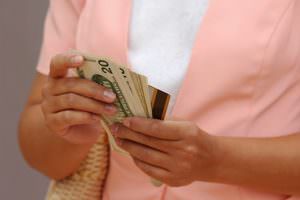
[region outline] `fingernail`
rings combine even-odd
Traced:
[[[70,62],[73,64],[81,64],[82,63],[84,59],[83,60],[83,56],[79,55],[78,55],[71,57]]]
[[[116,112],[117,110],[115,106],[111,105],[105,105],[104,107],[106,108],[104,109],[110,112]]]
[[[124,126],[129,128],[130,126],[130,120],[129,119],[125,119],[124,118],[123,123]]]
[[[113,92],[109,90],[105,90],[103,93],[103,94],[106,98],[110,100],[114,100],[116,97],[115,93],[113,93]]]

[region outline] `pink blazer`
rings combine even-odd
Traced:
[[[172,115],[178,117],[194,121],[204,130],[215,135],[247,137],[270,137],[300,132],[300,0],[211,0],[207,13],[198,33],[188,71],[183,84]],[[37,70],[44,74],[48,73],[49,60],[55,54],[73,48],[99,55],[109,56],[119,63],[127,63],[128,31],[131,9],[131,0],[52,0],[46,20],[44,40]],[[282,194],[273,194],[233,185],[197,182],[184,187],[172,188],[165,186],[158,188],[152,186],[149,182],[149,178],[136,168],[131,160],[116,154],[112,152],[110,170],[104,196],[104,200],[219,200],[300,200],[300,198]]]

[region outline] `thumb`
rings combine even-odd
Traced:
[[[67,73],[69,68],[74,68],[78,67],[84,62],[84,58],[82,55],[76,54],[57,54],[51,61],[50,68],[50,72],[49,76],[53,78],[60,78],[65,77]]]

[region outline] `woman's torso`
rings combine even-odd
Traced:
[[[249,137],[268,137],[291,134],[300,130],[300,83],[300,2],[296,0],[259,0],[247,1],[233,0],[227,1],[211,0],[205,17],[197,35],[188,69],[173,110],[171,115],[196,122],[199,127],[212,134],[217,135]],[[280,195],[261,192],[242,187],[211,183],[197,182],[187,186],[178,188],[163,187],[157,188],[151,185],[148,177],[138,170],[130,159],[112,152],[110,169],[105,190],[104,199],[108,200],[151,200],[155,199],[174,200],[186,199],[190,200],[203,199],[208,200],[223,199],[233,200],[237,199],[246,200],[274,200],[293,199],[286,195]],[[120,63],[130,63],[128,56],[128,37],[132,2],[128,0],[90,0],[85,2],[82,8],[77,31],[76,49],[110,57]]]

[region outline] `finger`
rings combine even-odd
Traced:
[[[123,125],[133,130],[144,134],[150,136],[162,139],[169,140],[178,140],[182,139],[185,126],[184,127],[183,122],[165,121],[160,120],[143,118],[137,117],[133,117],[131,118],[127,118],[123,121]]]
[[[157,180],[162,181],[167,180],[170,175],[170,172],[162,168],[155,166],[152,165],[142,161],[143,160],[135,159],[134,160],[134,161],[137,167],[139,168],[145,173],[149,176]]]
[[[74,93],[79,95],[96,99],[107,103],[111,103],[115,101],[116,96],[112,91],[108,89],[103,86],[89,80],[76,78],[64,78],[62,79],[58,79],[54,81],[53,80],[53,84],[48,85],[46,89],[44,89],[50,91],[52,95],[59,95],[67,93]]]
[[[172,150],[173,146],[171,145],[172,141],[168,140],[160,139],[140,133],[133,131],[124,126],[120,124],[116,124],[111,127],[111,131],[114,136],[119,138],[128,140],[153,148],[157,150],[162,151],[166,153],[171,150]]]
[[[48,125],[54,129],[54,131],[58,131],[60,132],[71,126],[87,124],[91,124],[100,122],[100,117],[96,115],[94,115],[90,113],[78,111],[70,110],[66,110],[68,111],[64,111],[47,115],[47,120]]]
[[[83,63],[84,59],[82,55],[76,54],[72,54],[68,53],[70,54],[59,54],[54,57],[51,61],[50,66],[50,72],[49,76],[53,78],[60,78],[66,76],[67,72],[69,68],[74,68],[78,67]]]
[[[117,108],[112,104],[106,104],[93,99],[84,97],[76,94],[71,93],[58,96],[49,97],[48,100],[48,104],[43,106],[45,107],[48,106],[48,111],[54,113],[66,110],[75,110],[88,112],[96,114],[101,114],[112,115],[116,114],[117,110]]]
[[[129,153],[132,157],[140,160],[146,163],[157,166],[163,168],[165,168],[167,171],[169,157],[167,154],[160,151],[158,151],[149,147],[136,143],[129,140],[119,139],[121,138],[116,138],[116,141],[119,146]]]

